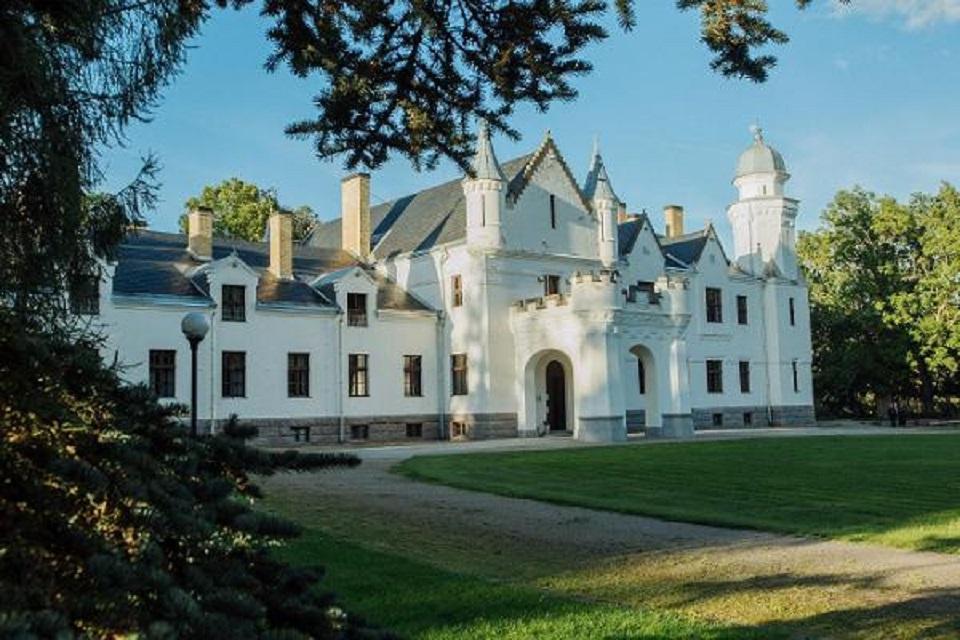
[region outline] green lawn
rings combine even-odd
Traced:
[[[547,451],[416,457],[401,464],[395,470],[413,478],[494,493],[607,510],[648,515],[676,520],[880,543],[905,548],[960,553],[960,434],[787,438],[607,447]]]
[[[540,638],[554,640],[593,638],[609,640],[695,638],[708,639],[775,638],[787,636],[784,631],[767,626],[760,630],[716,626],[669,614],[560,596],[521,584],[500,582],[450,572],[399,556],[333,538],[316,530],[308,530],[304,536],[277,551],[289,562],[325,566],[324,587],[333,590],[346,610],[362,616],[367,622],[396,632],[406,638],[427,640],[456,639],[517,639]]]

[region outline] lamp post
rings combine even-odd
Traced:
[[[192,354],[191,371],[191,435],[197,438],[197,349],[199,344],[205,336],[209,329],[209,323],[205,314],[198,312],[191,312],[184,316],[181,323],[181,329],[190,344]]]

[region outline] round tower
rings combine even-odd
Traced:
[[[620,207],[620,201],[613,190],[601,156],[596,144],[584,188],[584,193],[591,201],[598,223],[598,254],[603,266],[612,267],[619,260],[618,249],[618,211]]]
[[[488,125],[482,119],[479,124],[476,151],[472,164],[472,176],[466,176],[462,182],[466,205],[467,242],[469,246],[492,248],[502,247],[501,222],[501,214],[505,206],[506,180],[494,153]]]
[[[739,157],[733,182],[738,191],[738,200],[728,207],[727,215],[732,227],[734,242],[734,257],[742,270],[760,277],[777,276],[795,280],[798,276],[795,240],[795,221],[799,201],[785,196],[785,184],[789,178],[783,156],[764,141],[762,129],[755,125],[752,129],[754,142]]]

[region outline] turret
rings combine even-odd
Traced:
[[[462,183],[466,204],[467,240],[468,245],[474,247],[497,248],[502,246],[501,225],[501,215],[505,206],[506,180],[494,153],[487,123],[481,120],[479,124],[476,153],[472,162],[472,175],[465,177]]]
[[[795,239],[795,221],[799,201],[784,196],[784,187],[789,178],[782,156],[765,142],[762,131],[757,125],[752,128],[754,143],[740,155],[733,183],[738,191],[738,200],[728,207],[727,215],[733,230],[735,259],[743,270],[758,276],[778,275],[790,279],[798,279]]]
[[[601,156],[596,144],[584,188],[585,196],[591,201],[598,223],[598,251],[599,257],[604,266],[611,267],[616,263],[619,257],[618,252],[618,212],[621,203],[613,190]]]

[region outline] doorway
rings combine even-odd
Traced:
[[[551,360],[546,367],[546,388],[547,420],[548,427],[551,432],[567,430],[566,405],[566,387],[564,367],[558,360]]]

